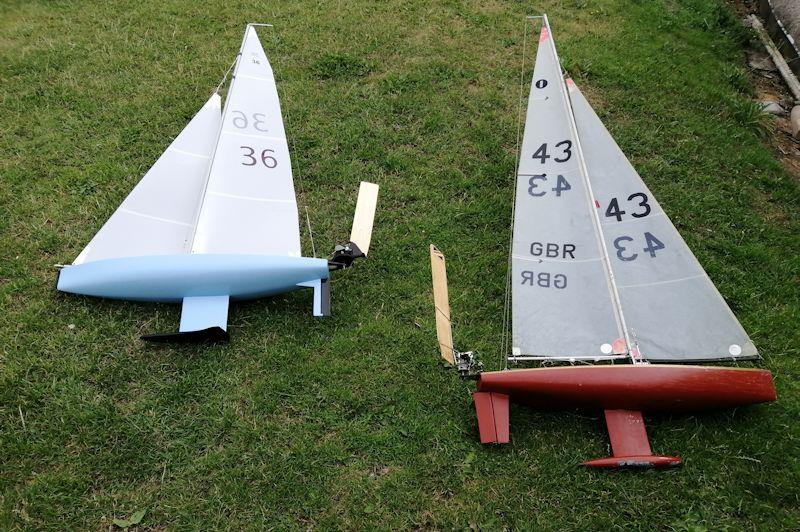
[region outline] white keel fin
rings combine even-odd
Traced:
[[[215,342],[228,340],[227,326],[228,310],[230,297],[226,295],[221,296],[200,296],[183,298],[181,319],[178,333],[164,333],[141,336],[143,340],[154,342],[195,342],[210,341]]]

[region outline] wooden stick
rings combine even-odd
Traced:
[[[371,238],[379,188],[377,184],[366,182],[361,182],[357,202],[350,239],[351,242],[355,243],[364,255],[368,254]]]
[[[747,18],[751,25],[755,30],[793,95],[796,101],[800,101],[800,82],[791,70],[788,64],[777,48],[771,38],[767,33],[758,17],[752,14]]]
[[[432,243],[430,246],[430,253],[436,323],[438,341],[442,358],[452,365],[455,363],[449,303],[448,290],[446,271],[446,265],[444,256]]]

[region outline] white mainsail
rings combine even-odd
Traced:
[[[272,70],[254,28],[248,25],[226,100],[221,127],[197,221],[191,248],[191,253],[226,253],[301,256],[299,224],[288,146],[284,129],[276,85]]]
[[[630,337],[634,356],[656,361],[708,360],[758,357],[756,348],[670,220],[575,84],[569,79],[567,84],[590,181],[593,187],[615,281]]]
[[[518,170],[512,252],[512,360],[541,358],[595,360],[623,356],[627,353],[620,316],[616,312],[614,295],[593,209],[591,196],[572,126],[569,104],[558,59],[550,33],[546,27],[541,32],[530,93]]]
[[[215,93],[205,104],[149,170],[75,260],[74,265],[106,259],[135,256],[175,254],[185,252],[187,243],[191,236],[211,157],[221,120],[219,95]]]

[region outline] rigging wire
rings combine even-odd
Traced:
[[[227,81],[228,77],[236,64],[238,57],[238,53],[237,56],[232,62],[230,66],[225,73],[221,81],[217,86],[213,94],[218,94],[222,87],[225,83]]]
[[[518,110],[516,144],[517,156],[514,171],[514,183],[512,200],[511,227],[509,240],[504,302],[503,321],[501,337],[500,356],[501,368],[508,369],[508,349],[511,339],[510,323],[511,319],[511,289],[513,236],[515,216],[517,181],[517,174],[521,157],[521,138],[524,89],[524,79],[525,73],[527,40],[529,19],[535,17],[527,17],[524,22],[523,31],[523,44],[518,99]]]

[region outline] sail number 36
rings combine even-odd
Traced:
[[[253,113],[250,120],[248,117],[243,111],[233,110],[232,113],[232,124],[238,129],[247,129],[249,125],[256,130],[262,132],[266,132],[268,131],[266,119],[266,115],[262,113]]]
[[[255,155],[256,151],[253,147],[243,145],[239,148],[243,150],[242,156],[245,159],[240,163],[245,166],[257,166],[259,159],[266,168],[272,169],[277,167],[278,163],[277,159],[272,155],[276,151],[272,149],[263,149],[258,160]]]

